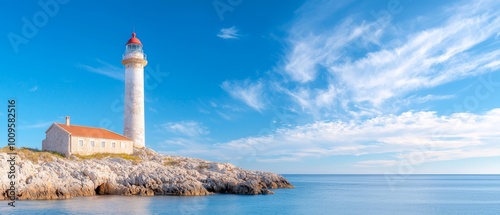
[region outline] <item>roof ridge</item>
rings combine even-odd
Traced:
[[[77,126],[81,127],[96,128],[100,128],[98,127],[87,126],[81,125],[77,125],[73,124],[67,125],[64,123],[57,123],[55,124],[66,126]],[[101,128],[99,129],[103,129],[105,128]]]
[[[86,126],[80,125],[76,125],[70,124],[72,125],[67,125],[63,123],[53,123],[55,124],[59,127],[65,131],[70,134],[72,134],[73,133],[68,130],[64,128],[67,127],[74,127],[72,128],[81,127],[87,129],[94,129],[103,131],[108,132],[131,141],[132,141],[132,139],[123,135],[107,129],[98,127]],[[102,138],[105,139],[114,139],[112,138]],[[92,136],[87,136],[90,137]]]

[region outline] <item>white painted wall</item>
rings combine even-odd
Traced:
[[[118,153],[133,154],[133,141],[117,140],[109,139],[95,138],[71,136],[70,140],[71,148],[71,153],[74,154],[85,155],[89,155],[97,153]],[[81,147],[79,144],[79,140],[83,140],[83,144]],[[91,141],[96,141],[94,146],[91,145]],[[100,144],[103,140],[105,143],[104,147]],[[112,144],[114,142],[115,146],[114,148]],[[123,147],[121,146],[123,143]]]
[[[142,64],[141,61],[133,61],[126,64],[125,73],[125,96],[124,119],[124,136],[131,138],[134,142],[134,147],[139,148],[145,147],[145,138],[144,91],[144,68],[146,61]]]
[[[42,142],[42,150],[46,151],[50,151],[57,152],[66,156],[70,155],[69,140],[70,142],[70,135],[65,131],[54,123],[47,131],[46,133],[46,137]]]

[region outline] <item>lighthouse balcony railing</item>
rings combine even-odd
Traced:
[[[122,55],[122,59],[134,58],[138,58],[142,59],[147,60],[147,55],[142,52],[139,52],[135,51],[137,52],[132,52],[126,53]]]

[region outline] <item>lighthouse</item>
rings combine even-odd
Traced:
[[[125,67],[125,85],[124,118],[124,136],[125,136],[133,140],[133,146],[136,148],[141,148],[145,147],[145,138],[144,93],[144,68],[148,63],[145,55],[143,51],[143,46],[139,39],[136,36],[135,31],[126,44],[126,49],[122,59],[122,63]]]

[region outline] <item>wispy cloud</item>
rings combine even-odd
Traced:
[[[153,107],[149,107],[148,110],[154,113],[158,114],[159,113],[157,109]]]
[[[370,53],[364,58],[355,61],[331,66],[330,71],[339,77],[353,93],[356,102],[369,102],[375,105],[379,105],[389,99],[420,89],[433,87],[459,79],[480,74],[495,69],[485,67],[485,60],[496,60],[500,55],[500,51],[492,51],[472,56],[468,50],[484,41],[500,29],[499,18],[478,15],[473,17],[453,18],[447,25],[432,29],[426,29],[410,37],[406,44],[389,50],[383,50]]]
[[[179,122],[170,122],[158,125],[155,127],[163,129],[167,131],[192,137],[204,135],[209,134],[209,131],[207,127],[206,127],[202,124],[198,122],[192,121],[183,121]]]
[[[260,112],[265,109],[265,99],[263,95],[264,85],[262,81],[260,80],[254,83],[247,79],[243,81],[224,81],[221,85],[222,89],[229,93],[232,97],[239,100],[243,102],[252,108]]]
[[[450,99],[455,97],[455,95],[428,95],[421,97],[415,97],[416,103],[423,103],[431,101],[442,100]]]
[[[29,89],[30,92],[34,92],[38,90],[38,86],[36,85],[32,87]]]
[[[306,34],[303,32],[313,32],[311,25],[303,25],[299,23],[294,26],[291,31],[291,35],[289,41],[290,47],[286,55],[285,63],[283,71],[292,80],[301,83],[307,83],[315,80],[320,70],[330,66],[344,57],[344,49],[354,42],[359,40],[367,34],[364,33],[379,23],[377,22],[356,24],[352,19],[349,18],[344,20],[331,30],[315,34],[311,33]]]
[[[216,36],[224,39],[239,39],[240,35],[238,33],[239,30],[234,26],[233,26],[229,28],[222,28]]]
[[[54,123],[53,121],[50,121],[46,122],[39,122],[31,124],[22,124],[18,127],[21,129],[30,129],[43,128],[47,128],[53,123]]]
[[[284,57],[282,66],[279,72],[283,74],[284,80],[277,81],[278,88],[309,113],[317,113],[323,110],[330,112],[333,107],[342,109],[349,113],[358,113],[363,111],[377,113],[384,108],[387,103],[402,99],[418,90],[430,89],[444,84],[498,70],[500,66],[500,50],[492,48],[477,51],[489,45],[497,46],[491,39],[496,37],[500,28],[500,12],[498,12],[498,2],[492,1],[470,2],[449,8],[439,15],[448,14],[444,21],[424,28],[411,32],[403,29],[410,23],[392,23],[391,19],[385,20],[362,20],[355,15],[340,20],[333,28],[325,28],[324,24],[331,21],[327,11],[323,9],[331,1],[326,1],[320,6],[306,5],[308,10],[297,10],[303,13],[290,29],[289,46]],[[420,102],[435,99],[445,99],[434,97],[425,97],[413,101]],[[419,26],[419,19],[410,24]]]
[[[379,160],[367,160],[359,162],[358,166],[388,166],[397,164],[402,159],[407,159],[417,153],[423,154],[422,162],[432,162],[444,160],[454,160],[466,158],[500,156],[500,150],[497,145],[500,138],[496,126],[500,121],[500,109],[494,109],[483,114],[461,113],[456,113],[446,116],[440,116],[433,112],[406,112],[399,115],[387,115],[376,117],[363,121],[338,121],[334,122],[320,121],[292,128],[280,129],[271,135],[243,138],[225,143],[217,144],[218,150],[235,152],[242,151],[253,151],[257,160],[264,162],[298,160],[309,157],[322,157],[336,155],[350,155],[354,156],[382,154],[390,154],[393,159]]]
[[[99,59],[96,59],[96,60],[98,64],[97,66],[93,66],[82,64],[77,64],[76,66],[89,72],[98,74],[106,76],[117,80],[124,81],[124,72],[123,68],[110,64]]]
[[[398,165],[399,162],[396,160],[370,160],[366,161],[362,161],[357,163],[356,166],[361,167],[373,167],[394,166]]]

